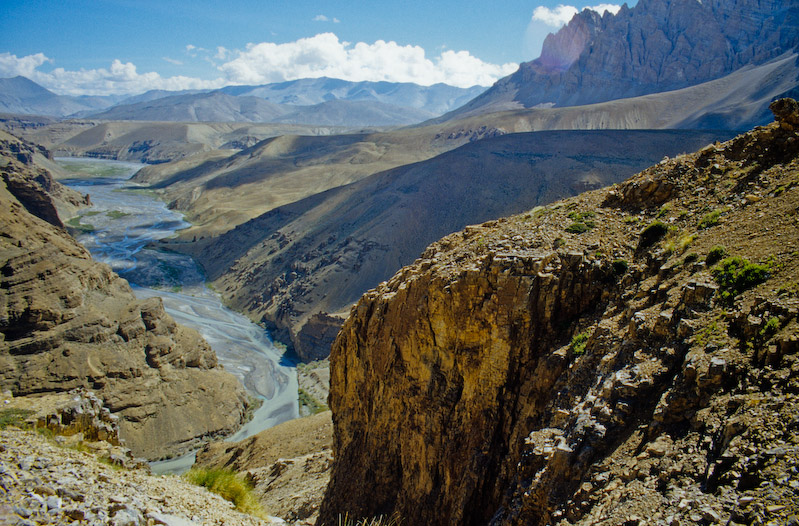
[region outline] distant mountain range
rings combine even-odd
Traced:
[[[796,52],[799,41],[799,4],[793,0],[641,0],[632,9],[624,5],[616,15],[584,10],[556,33],[547,36],[540,58],[521,64],[517,72],[500,80],[488,90],[441,120],[519,108],[576,106],[669,91],[697,85],[721,78],[745,67],[761,65]],[[794,85],[799,85],[794,74]]]
[[[57,95],[25,77],[19,76],[11,78],[0,78],[0,112],[4,113],[37,115],[62,117],[80,112],[95,112],[109,107],[125,98],[120,96],[100,97],[82,96],[78,97]]]
[[[60,117],[86,117],[110,120],[175,121],[186,122],[267,122],[332,126],[388,126],[412,124],[435,117],[461,106],[486,89],[479,86],[465,89],[442,84],[426,86],[409,83],[371,82],[353,82],[328,78],[306,79],[256,86],[231,86],[211,91],[188,90],[176,92],[153,90],[131,97],[74,97],[57,95],[25,77],[0,79],[0,112],[15,114],[30,114]]]

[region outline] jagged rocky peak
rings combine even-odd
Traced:
[[[237,379],[219,367],[215,353],[196,331],[180,326],[165,312],[160,299],[136,300],[128,283],[105,265],[92,260],[88,251],[63,230],[32,214],[27,206],[53,202],[40,183],[26,186],[25,200],[19,200],[16,182],[35,182],[40,175],[51,176],[34,162],[22,162],[1,152],[3,183],[0,187],[0,389],[22,396],[84,388],[93,390],[111,412],[119,418],[120,435],[136,455],[153,459],[182,452],[203,439],[232,432],[242,423],[249,401]]]
[[[632,8],[623,5],[618,13],[601,16],[590,10],[581,11],[563,28],[547,37],[540,58],[521,64],[517,72],[499,81],[490,89],[451,115],[479,113],[481,108],[494,109],[547,105],[564,106],[583,105],[683,88],[717,79],[748,65],[760,65],[787,53],[795,53],[799,40],[799,6],[790,0],[641,0]]]
[[[781,523],[798,513],[799,339],[799,112],[793,100],[772,104],[779,121],[690,155],[668,158],[619,185],[588,193],[516,216],[466,228],[431,245],[416,262],[365,295],[353,309],[332,348],[330,401],[335,432],[333,473],[317,524],[334,524],[339,512],[352,518],[395,514],[410,524],[583,525],[596,524]]]

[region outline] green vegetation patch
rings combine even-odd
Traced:
[[[15,408],[6,408],[0,410],[0,429],[4,429],[9,426],[22,427],[26,427],[25,420],[35,412],[31,410]]]
[[[78,230],[83,233],[90,233],[95,231],[95,227],[93,225],[86,223],[81,223],[82,216],[77,216],[79,217],[74,217],[67,221],[67,225],[73,228]]]
[[[669,230],[669,228],[665,223],[656,220],[646,227],[639,235],[639,248],[646,248],[652,246],[663,238]]]
[[[574,335],[571,341],[570,345],[570,349],[575,356],[579,356],[584,354],[587,343],[590,336],[588,332],[583,332]]]
[[[126,216],[131,215],[128,213],[116,210],[114,210],[106,213],[107,217],[111,219],[119,219]]]
[[[720,297],[724,300],[728,301],[745,291],[757,285],[766,281],[770,276],[769,268],[767,266],[754,263],[740,257],[735,256],[726,258],[718,265],[712,269],[712,274],[720,289]]]
[[[301,388],[298,388],[298,397],[300,406],[304,406],[308,408],[311,414],[316,414],[320,413],[329,409],[327,405],[319,401],[309,394],[308,392]]]
[[[193,468],[183,476],[188,481],[196,485],[201,486],[231,502],[235,505],[237,510],[265,519],[266,515],[252,492],[253,488],[249,483],[232,471],[220,469]]]
[[[613,271],[615,275],[622,275],[626,273],[629,267],[629,263],[623,259],[617,259],[612,262]]]
[[[567,217],[573,220],[573,223],[566,228],[566,232],[576,234],[580,234],[594,228],[596,225],[593,219],[596,214],[590,211],[584,212],[573,211],[569,213]]]
[[[716,245],[711,249],[706,257],[705,263],[709,266],[711,266],[725,258],[728,254],[726,248],[720,245]]]
[[[339,515],[337,522],[337,526],[400,526],[402,521],[396,516],[387,517],[382,515],[375,517],[358,519],[358,520],[350,518],[347,513],[343,516]]]
[[[704,215],[698,224],[698,229],[706,229],[715,226],[719,224],[721,215],[728,211],[725,208],[715,210]]]

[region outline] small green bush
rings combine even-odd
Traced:
[[[627,261],[623,259],[617,259],[612,262],[613,271],[615,275],[622,275],[626,273],[629,267],[629,265]]]
[[[726,258],[717,266],[712,269],[712,274],[720,289],[720,297],[724,300],[730,300],[744,291],[749,289],[765,281],[769,278],[769,268],[766,266],[752,263],[745,259],[736,256]]]
[[[639,236],[639,248],[646,248],[656,243],[665,236],[669,229],[667,225],[660,221],[654,221],[641,232]]]
[[[0,410],[0,429],[4,429],[9,426],[24,427],[26,418],[35,412],[31,410],[14,408],[7,408]]]
[[[717,245],[712,248],[708,254],[705,261],[708,266],[713,265],[727,256],[726,248],[720,245]]]
[[[301,388],[298,388],[298,400],[300,405],[307,407],[312,414],[317,414],[321,412],[325,411],[329,409],[327,405],[319,401],[309,394],[308,392]]]
[[[582,332],[584,333],[579,333],[573,336],[570,345],[570,349],[575,356],[579,356],[584,354],[588,339],[589,339],[589,332]]]
[[[764,338],[768,338],[775,334],[779,331],[780,327],[780,323],[779,318],[775,317],[770,317],[766,323],[760,331],[760,336]]]
[[[720,216],[728,210],[725,209],[718,209],[706,214],[705,214],[698,224],[698,229],[706,229],[719,224],[720,220]]]
[[[593,223],[590,227],[588,224],[581,222],[575,222],[565,228],[566,232],[577,234],[581,234],[589,230],[593,227]]]
[[[231,471],[220,469],[193,468],[185,474],[184,478],[195,485],[202,486],[233,503],[239,511],[266,519],[266,515],[252,492],[252,486]]]

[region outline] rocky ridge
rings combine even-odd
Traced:
[[[698,2],[694,0],[644,0],[629,9],[625,4],[617,14],[606,13],[601,16],[593,10],[583,10],[555,34],[547,36],[539,59],[521,64],[517,72],[499,81],[486,92],[449,114],[448,118],[521,106],[528,108],[542,105],[575,106],[678,89],[717,79],[746,66],[763,64],[795,49],[799,42],[799,8],[790,0],[715,0]]]
[[[418,260],[364,296],[353,309],[332,349],[330,400],[335,432],[333,473],[317,524],[334,524],[340,512],[359,517],[396,514],[410,524],[659,524],[795,524],[799,513],[799,359],[799,104],[785,99],[771,105],[779,121],[723,143],[712,144],[694,154],[668,158],[615,187],[594,191],[510,218],[469,227],[430,246]]]
[[[158,298],[137,301],[128,283],[112,272],[108,266],[93,261],[88,251],[64,231],[34,216],[3,186],[0,190],[0,371],[0,388],[10,390],[15,396],[64,391],[82,387],[92,389],[119,420],[121,436],[136,455],[153,459],[182,452],[204,439],[233,432],[243,421],[249,403],[246,394],[237,380],[218,365],[215,353],[197,332],[174,323]],[[16,180],[34,180],[38,174],[35,168],[4,155],[3,173]]]

